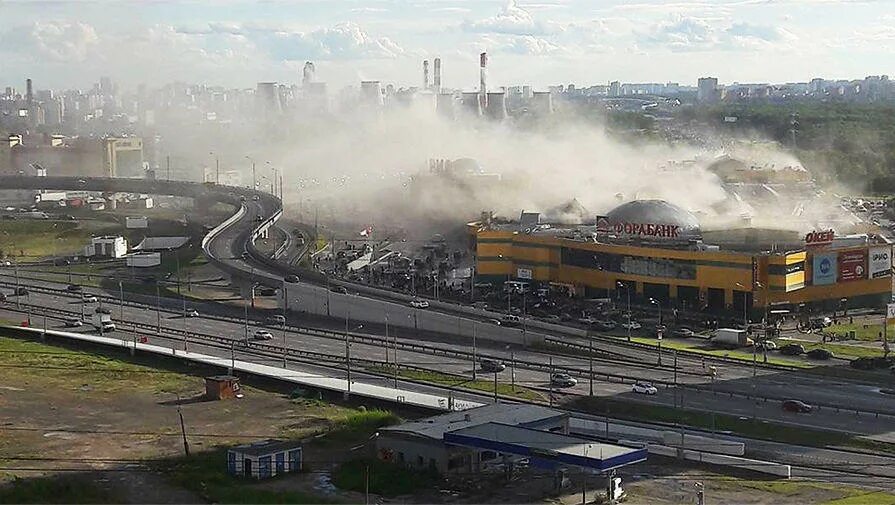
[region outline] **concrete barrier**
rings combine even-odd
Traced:
[[[735,456],[742,456],[745,452],[745,444],[741,442],[737,442],[729,440],[701,436],[671,431],[665,431],[661,433],[663,442],[666,445],[674,447],[681,447],[685,449],[691,449],[706,452]]]
[[[745,452],[745,444],[725,439],[691,434],[683,434],[683,441],[679,432],[631,426],[626,424],[609,422],[608,437],[635,440],[641,442],[650,441],[669,446],[734,456],[742,456]],[[572,417],[569,422],[569,432],[588,436],[607,437],[606,422],[601,420]]]
[[[789,479],[791,475],[791,466],[774,462],[717,454],[696,451],[656,444],[647,444],[648,454],[677,458],[681,457],[685,460],[743,470]]]

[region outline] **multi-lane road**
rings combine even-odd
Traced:
[[[403,366],[433,370],[458,376],[457,382],[472,378],[474,368],[477,378],[488,380],[494,376],[478,369],[477,361],[486,358],[502,360],[509,367],[498,376],[500,381],[541,391],[545,396],[550,394],[550,371],[565,372],[579,378],[578,386],[554,390],[556,401],[590,393],[590,369],[594,369],[593,394],[648,403],[691,408],[822,429],[840,427],[851,432],[878,436],[895,432],[895,403],[876,386],[794,372],[731,364],[719,366],[714,382],[694,362],[674,370],[668,359],[663,367],[612,358],[551,354],[518,346],[508,346],[483,339],[478,341],[474,353],[466,340],[452,341],[432,332],[396,331],[391,329],[387,340],[382,332],[349,320],[351,360],[359,362],[354,366],[394,363],[395,359]],[[270,330],[275,338],[268,345],[282,346],[284,333],[278,324],[265,324],[268,313],[250,310],[248,330],[239,310],[212,316],[214,308],[190,303],[200,311],[200,317],[184,318],[174,303],[166,303],[170,310],[129,302],[121,307],[113,295],[103,301],[111,309],[113,319],[124,323],[125,331],[115,332],[125,339],[133,338],[127,323],[135,322],[144,325],[141,334],[156,333],[148,330],[160,320],[162,329],[195,334],[194,339],[186,338],[187,345],[200,345],[202,335],[222,336],[240,344],[260,327]],[[29,281],[31,291],[28,297],[18,297],[23,312],[30,300],[33,325],[39,325],[46,307],[49,327],[60,328],[63,313],[81,314],[80,296],[65,292],[65,285],[44,281]],[[305,331],[291,324],[308,321],[293,316],[285,333],[285,348],[310,351],[329,359],[328,374],[344,376],[346,349],[344,333]],[[791,397],[822,405],[840,406],[844,409],[824,408],[807,416],[782,412],[779,399]],[[648,380],[661,387],[654,397],[631,392],[633,380]],[[14,282],[5,271],[3,291],[9,293]],[[855,414],[854,409],[865,411],[889,411],[894,415]],[[10,297],[4,308],[8,311],[16,308],[15,297]],[[87,304],[84,313],[91,313],[95,304]],[[81,331],[92,331],[86,325]]]

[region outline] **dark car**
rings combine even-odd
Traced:
[[[807,357],[818,360],[826,360],[830,359],[834,356],[832,352],[826,349],[821,348],[817,348],[811,350],[806,353]]]
[[[875,363],[873,358],[869,357],[860,357],[850,361],[850,367],[861,370],[870,370],[875,368]]]
[[[803,346],[799,344],[789,344],[780,348],[780,353],[786,355],[790,355],[792,356],[804,354],[805,350]]]
[[[480,360],[481,369],[482,371],[492,373],[497,373],[501,372],[506,369],[506,365],[498,360],[486,359]]]
[[[66,291],[73,292],[80,292],[82,289],[82,287],[78,285],[72,284],[71,284],[66,287]]]
[[[787,400],[782,403],[782,408],[784,411],[798,413],[810,413],[812,410],[812,406],[805,403],[799,400]]]
[[[261,287],[257,289],[260,296],[274,296],[277,294],[277,290],[275,288],[267,287]]]
[[[291,274],[293,275],[289,275],[284,278],[285,281],[291,283],[295,283],[299,282],[299,278],[297,275]]]
[[[7,297],[5,293],[0,293],[0,302],[5,302],[7,299]]]
[[[26,288],[22,287],[16,287],[13,294],[21,296],[26,295],[28,294],[28,290]]]
[[[331,288],[331,291],[337,293],[342,294],[346,294],[348,293],[347,289],[343,286],[335,286]]]

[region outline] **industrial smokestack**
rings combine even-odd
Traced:
[[[423,64],[423,89],[428,91],[429,87],[429,61],[424,59]]]
[[[441,90],[441,58],[434,58],[434,84],[435,92],[440,94]]]
[[[480,106],[483,111],[487,108],[487,93],[486,78],[487,56],[486,52],[482,52],[480,55],[480,88],[479,92],[480,96]]]
[[[26,96],[27,106],[30,112],[33,101],[33,92],[32,81],[29,77],[26,81]]]

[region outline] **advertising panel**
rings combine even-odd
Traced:
[[[823,254],[815,254],[813,257],[813,268],[812,281],[813,285],[826,285],[835,283],[837,275],[837,267],[836,263],[837,255],[834,253],[825,253]]]
[[[532,271],[531,269],[521,268],[517,268],[517,278],[524,279],[532,279],[533,275]]]
[[[865,279],[867,275],[867,252],[865,249],[841,252],[838,259],[839,267],[839,281],[842,282],[852,281]]]
[[[822,246],[831,244],[835,237],[835,232],[830,228],[829,230],[817,231],[813,231],[806,234],[805,239],[806,247],[818,246]]]
[[[895,303],[891,303],[887,304],[887,312],[886,319],[890,321],[894,319],[895,319]]]
[[[889,276],[892,268],[892,253],[891,246],[884,246],[880,247],[875,247],[870,249],[869,274],[869,278],[877,278]]]

